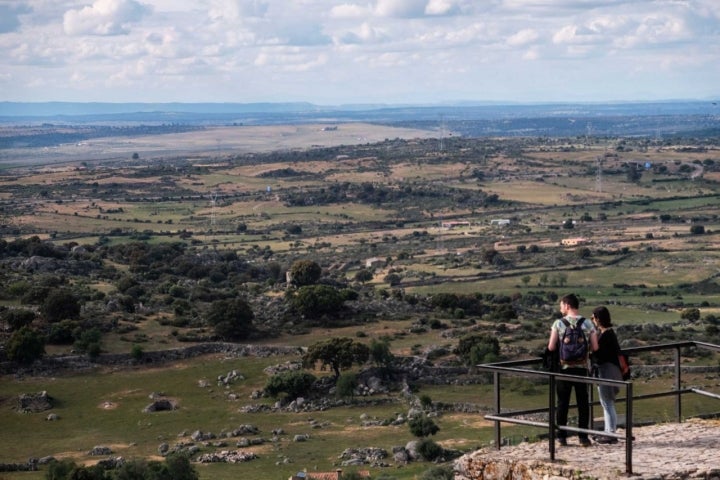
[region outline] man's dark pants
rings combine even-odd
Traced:
[[[557,394],[557,401],[556,422],[558,426],[567,426],[568,416],[571,394],[572,390],[575,389],[575,397],[578,409],[578,428],[588,429],[589,425],[589,405],[588,384],[570,381],[558,380],[556,384]],[[569,367],[560,372],[569,375],[588,376],[587,368],[581,367]],[[567,437],[568,431],[560,430],[557,435],[559,439],[563,439]],[[584,433],[578,433],[581,440],[588,439],[588,435]]]

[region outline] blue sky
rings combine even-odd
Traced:
[[[463,100],[513,102],[591,102],[678,99],[713,99],[720,96],[720,0],[0,0],[0,101],[187,102],[279,102],[306,101],[322,105],[357,103],[422,104]]]

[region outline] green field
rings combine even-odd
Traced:
[[[94,326],[102,326],[102,354],[129,353],[134,345],[150,351],[181,347],[213,337],[206,316],[217,299],[244,298],[253,306],[258,333],[252,344],[309,346],[322,339],[346,336],[364,343],[386,338],[395,357],[416,356],[437,367],[462,365],[454,349],[463,335],[484,334],[499,340],[501,360],[534,357],[544,348],[560,294],[577,292],[586,316],[596,305],[608,305],[625,343],[640,346],[688,339],[719,344],[720,288],[718,281],[720,218],[720,148],[693,151],[658,140],[626,139],[627,150],[613,152],[614,139],[599,139],[589,147],[568,148],[569,139],[495,139],[496,155],[481,154],[488,145],[476,139],[448,139],[441,154],[430,132],[405,129],[398,136],[379,126],[354,125],[332,142],[322,143],[317,130],[288,126],[258,130],[242,149],[227,128],[225,149],[212,149],[216,141],[197,132],[173,138],[179,144],[162,146],[157,139],[141,138],[124,148],[157,147],[156,157],[109,162],[71,156],[32,168],[5,170],[0,178],[1,307],[41,311],[52,286],[71,289],[84,299],[75,336]],[[197,465],[201,478],[277,480],[302,470],[334,471],[341,463],[339,456],[346,448],[380,447],[389,452],[388,467],[370,467],[374,477],[414,480],[433,465],[428,462],[394,463],[391,449],[413,440],[407,425],[366,425],[365,420],[388,421],[408,412],[411,404],[396,390],[318,411],[244,413],[243,406],[275,404],[271,398],[251,399],[269,379],[263,368],[297,358],[224,357],[213,355],[155,367],[102,368],[38,375],[11,371],[0,379],[0,464],[47,456],[94,462],[86,453],[96,445],[110,446],[116,456],[158,459],[159,444],[186,441],[195,430],[220,434],[247,423],[258,426],[263,443],[249,448],[260,458],[243,464]],[[441,429],[432,439],[448,449],[470,451],[492,441],[492,427],[482,416],[493,404],[491,384],[453,380],[412,385],[416,396],[428,395],[435,404],[470,404],[474,411],[439,408],[435,420]],[[316,262],[322,269],[321,283],[355,295],[340,311],[309,319],[290,308],[294,290],[284,275],[298,259]],[[516,377],[505,384],[503,407],[520,409],[546,406],[548,385]],[[46,391],[54,398],[58,421],[46,421],[47,413],[21,414],[14,409],[18,394]],[[638,403],[637,421],[665,421],[673,416],[669,398]],[[671,390],[673,380],[664,374],[636,379],[636,394]],[[717,401],[688,397],[683,406],[686,416],[718,412]],[[152,393],[167,395],[180,406],[173,412],[143,413]],[[717,391],[717,372],[685,376],[685,383]],[[633,359],[637,366],[667,364],[673,359],[666,353],[644,353]],[[503,434],[513,441],[542,434],[536,428],[503,426]],[[683,364],[718,366],[718,356],[684,352]],[[629,169],[639,159],[659,166],[632,180]],[[71,354],[74,343],[46,344],[47,356]],[[244,377],[227,387],[217,385],[216,378],[234,369]],[[0,473],[0,479],[41,479],[41,473]],[[200,444],[202,452],[237,448],[233,437],[224,445]],[[31,325],[47,335],[54,326],[39,314]],[[352,146],[364,128],[379,142]],[[702,163],[703,176],[694,178],[681,166]],[[13,335],[9,323],[0,319],[3,345]],[[449,308],[432,303],[444,294],[458,302]],[[604,157],[601,183],[595,169],[600,155]],[[310,434],[308,442],[292,442],[298,434]],[[177,258],[161,255],[178,246]],[[509,226],[493,225],[498,219],[509,219]],[[285,431],[273,440],[273,429]]]

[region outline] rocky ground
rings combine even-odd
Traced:
[[[609,445],[596,444],[584,449],[574,438],[569,440],[567,447],[556,447],[555,462],[550,462],[548,442],[524,443],[499,450],[491,448],[479,450],[458,459],[455,468],[456,473],[455,480],[506,479],[519,480],[523,479],[564,478],[591,480],[612,480],[627,478],[625,441]],[[720,420],[689,420],[682,423],[666,423],[634,428],[632,432],[634,436],[632,460],[632,478],[638,480],[700,479],[720,480]]]

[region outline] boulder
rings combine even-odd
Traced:
[[[161,411],[171,411],[177,408],[173,401],[168,399],[162,398],[154,400],[151,404],[146,406],[143,410],[144,413],[149,413]]]
[[[108,455],[112,454],[112,450],[108,447],[104,446],[96,446],[88,452],[88,455],[93,456]]]

